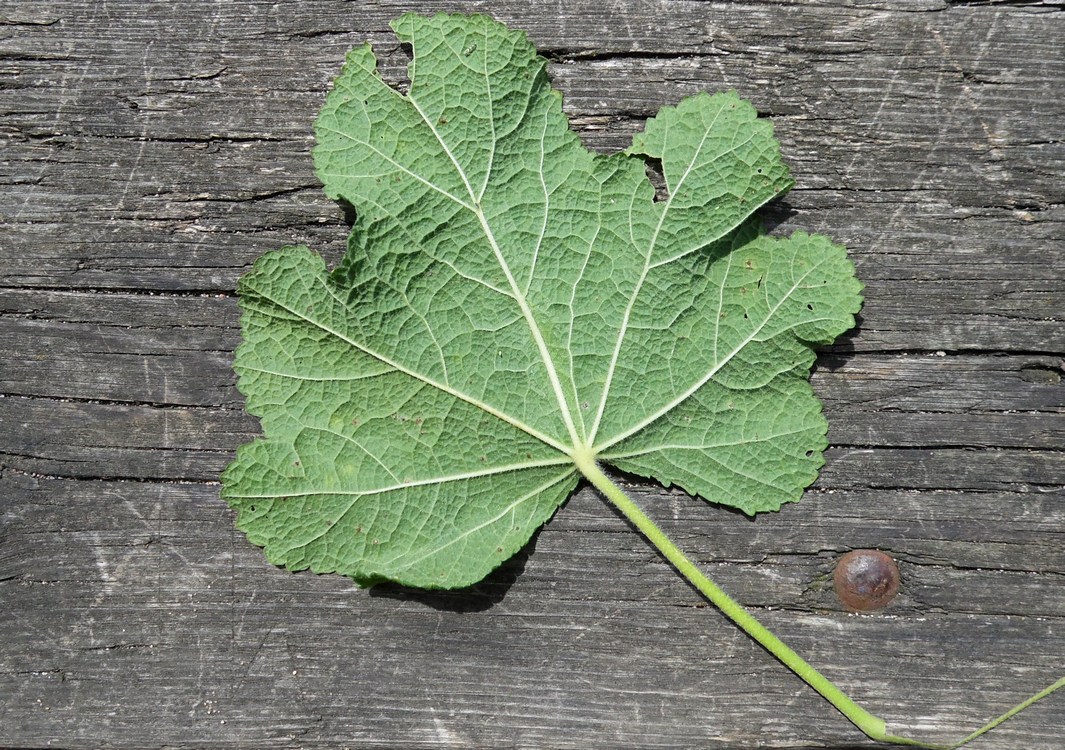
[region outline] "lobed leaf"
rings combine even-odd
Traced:
[[[223,496],[239,512],[238,525],[278,565],[344,573],[367,585],[385,579],[425,588],[473,584],[523,546],[575,488],[580,476],[573,459],[586,456],[753,514],[798,499],[821,467],[826,425],[808,382],[814,344],[829,342],[853,325],[861,287],[842,248],[819,236],[764,237],[752,213],[792,186],[769,124],[734,93],[695,96],[660,112],[623,154],[594,155],[571,132],[544,65],[525,37],[483,16],[405,16],[392,26],[414,52],[405,95],[382,82],[370,46],[352,50],[316,124],[315,165],[328,195],[358,209],[345,257],[334,272],[307,248],[286,248],[263,256],[240,282],[243,336],[235,364],[249,410],[261,418],[266,437],[243,447],[223,476]],[[658,201],[644,167],[646,159],[660,161],[668,193]]]

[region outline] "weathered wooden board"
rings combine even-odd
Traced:
[[[755,521],[627,477],[627,487],[711,576],[870,709],[929,740],[949,741],[1065,672],[1065,155],[1065,17],[1061,3],[835,2],[790,3],[621,0],[617,2],[167,2],[0,0],[0,637],[0,746],[17,748],[506,747],[539,748],[842,748],[871,746],[844,719],[707,605],[589,489],[577,493],[524,552],[471,591],[424,593],[384,587],[365,593],[343,578],[275,570],[238,532],[218,495],[217,474],[258,427],[244,412],[230,366],[239,335],[234,283],[260,253],[286,243],[307,243],[335,260],[347,234],[342,211],[321,194],[310,165],[310,124],[347,48],[371,40],[387,79],[401,85],[406,58],[386,24],[402,11],[477,10],[526,29],[544,54],[576,128],[593,149],[621,149],[648,115],[694,91],[736,88],[773,121],[798,185],[768,216],[776,231],[823,230],[849,246],[867,289],[860,328],[823,354],[813,380],[831,424],[827,468],[802,503]],[[837,554],[864,545],[890,550],[901,563],[903,593],[880,615],[841,612],[828,583]],[[1065,700],[1056,696],[973,744],[974,749],[1065,747]]]

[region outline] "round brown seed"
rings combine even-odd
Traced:
[[[835,591],[842,604],[848,609],[856,611],[872,611],[885,607],[897,594],[900,581],[899,569],[892,557],[878,550],[859,549],[848,552],[839,559],[833,577]]]

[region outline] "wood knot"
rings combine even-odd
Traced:
[[[894,599],[898,591],[900,580],[900,574],[896,564],[892,557],[878,550],[861,549],[851,551],[843,555],[838,561],[833,578],[835,592],[842,603],[849,610],[865,612],[883,608]]]

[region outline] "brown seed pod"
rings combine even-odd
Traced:
[[[894,598],[898,591],[900,580],[899,570],[893,558],[879,550],[860,549],[848,552],[839,559],[833,576],[834,588],[839,599],[846,608],[855,611],[871,611],[883,608]]]

